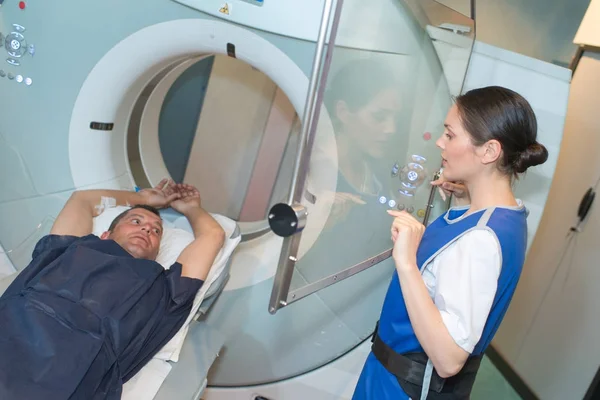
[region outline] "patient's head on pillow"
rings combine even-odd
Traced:
[[[137,205],[119,214],[112,222],[108,230],[101,235],[100,238],[113,240],[134,257],[143,259],[156,260],[160,247],[160,243],[163,232],[163,224],[158,210],[153,207],[145,205]]]

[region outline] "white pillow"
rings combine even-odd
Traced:
[[[188,326],[212,286],[218,279],[225,269],[231,255],[241,240],[241,235],[231,238],[237,227],[236,222],[226,217],[216,214],[210,214],[224,229],[226,238],[223,246],[217,256],[202,287],[195,297],[191,311],[186,321],[178,332],[153,358],[165,360],[178,361],[179,353],[188,330]],[[190,224],[185,217],[181,216],[171,222],[163,220],[163,232],[158,255],[156,261],[167,270],[177,259],[179,255],[194,238]],[[93,219],[93,234],[99,236],[108,229],[113,220],[121,213],[131,207],[117,206],[115,207],[106,207],[102,213]]]

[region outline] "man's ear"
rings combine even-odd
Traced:
[[[105,240],[109,238],[110,234],[110,232],[108,231],[106,231],[101,234],[100,239]]]

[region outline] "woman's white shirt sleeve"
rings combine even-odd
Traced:
[[[501,251],[495,235],[487,230],[474,230],[467,233],[445,249],[428,264],[423,272],[423,278],[433,301],[440,312],[445,325],[456,343],[470,354],[480,339],[496,293],[498,280],[501,268]]]

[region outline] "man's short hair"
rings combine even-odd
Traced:
[[[112,233],[117,224],[119,223],[121,219],[122,219],[131,211],[135,209],[144,209],[151,212],[156,215],[160,217],[160,214],[158,210],[154,207],[147,205],[136,205],[118,215],[112,222],[108,229],[108,231]]]

